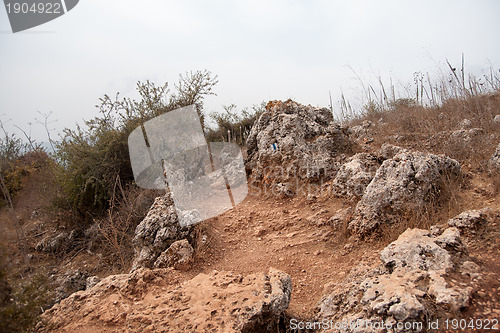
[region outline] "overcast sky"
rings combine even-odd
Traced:
[[[215,90],[217,94],[206,101],[207,112],[220,111],[222,105],[236,104],[242,108],[267,100],[292,98],[303,104],[328,107],[330,90],[337,112],[341,88],[350,96],[355,96],[359,83],[352,69],[363,78],[381,77],[412,83],[415,71],[436,73],[439,67],[444,68],[446,58],[459,67],[461,54],[465,54],[466,70],[480,75],[482,70],[500,70],[500,0],[395,1],[259,0],[246,1],[212,0],[157,1],[147,0],[82,0],[75,8],[63,16],[45,24],[20,33],[12,34],[4,6],[0,7],[0,115],[10,131],[15,132],[14,124],[29,130],[28,122],[43,118],[36,112],[52,113],[51,120],[58,120],[50,126],[58,132],[97,115],[96,105],[100,96],[120,92],[121,97],[135,97],[135,83],[149,79],[158,84],[168,82],[172,85],[184,71],[207,69],[220,78]],[[46,141],[43,126],[33,125],[31,129],[34,139]]]

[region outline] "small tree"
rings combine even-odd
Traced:
[[[139,101],[133,100],[129,98],[119,99],[119,93],[113,99],[106,95],[99,99],[99,116],[85,122],[85,128],[78,126],[75,130],[65,129],[63,138],[57,146],[57,155],[63,169],[60,178],[68,200],[75,210],[90,217],[104,212],[109,207],[109,201],[112,196],[115,180],[118,176],[125,185],[133,181],[133,173],[131,168],[128,147],[128,136],[133,130],[144,122],[155,117],[178,108],[194,104],[202,121],[204,120],[203,109],[203,101],[205,96],[214,94],[213,88],[217,82],[217,77],[205,70],[187,73],[179,76],[179,82],[175,85],[176,91],[169,96],[168,84],[157,86],[149,81],[137,83],[137,90],[141,96]]]

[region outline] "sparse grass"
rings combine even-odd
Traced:
[[[105,217],[95,221],[97,225],[99,240],[96,241],[101,244],[100,249],[100,253],[108,266],[119,272],[128,270],[132,261],[134,253],[132,241],[136,227],[145,216],[158,193],[157,191],[143,190],[134,186],[130,186],[124,189],[118,176],[115,181],[112,197],[110,201],[110,206]]]
[[[384,143],[390,143],[414,150],[444,155],[456,159],[468,171],[476,170],[487,177],[487,168],[486,163],[500,140],[500,123],[493,123],[493,118],[500,113],[500,75],[492,70],[480,77],[466,74],[463,59],[461,69],[456,69],[448,61],[446,70],[440,70],[441,78],[431,79],[430,74],[415,73],[414,84],[411,88],[405,87],[398,93],[391,78],[389,87],[385,86],[382,80],[378,78],[378,86],[361,83],[363,94],[362,99],[364,107],[355,110],[343,95],[340,104],[342,121],[354,126],[368,120],[373,122],[374,126],[370,127],[374,141],[372,145],[374,149]]]
[[[53,304],[54,296],[53,292],[46,274],[40,273],[34,274],[18,281],[14,287],[8,277],[7,268],[3,256],[0,259],[0,332],[31,332],[33,329],[39,314]]]

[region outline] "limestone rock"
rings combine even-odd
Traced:
[[[472,127],[472,122],[470,120],[465,118],[461,121],[460,121],[459,125],[460,129],[468,129]]]
[[[453,141],[451,142],[462,143],[467,145],[471,145],[480,135],[484,133],[484,130],[481,128],[470,128],[468,129],[463,129],[457,130],[452,132],[450,138]]]
[[[39,328],[41,332],[94,331],[96,328],[111,329],[116,332],[122,328],[128,332],[216,332],[257,332],[276,331],[278,319],[287,308],[291,299],[292,283],[289,275],[271,268],[268,273],[260,273],[244,276],[227,272],[214,271],[208,274],[201,274],[178,285],[177,280],[181,274],[171,269],[159,269],[151,270],[142,268],[130,274],[113,275],[105,278],[93,288],[75,293],[42,314],[44,325]]]
[[[343,283],[335,285],[332,291],[322,297],[318,307],[317,321],[351,322],[362,321],[363,325],[351,330],[336,329],[328,332],[372,332],[365,324],[376,322],[394,323],[403,321],[410,322],[425,322],[429,319],[440,318],[439,307],[457,313],[468,304],[472,289],[470,285],[473,274],[479,275],[479,267],[467,258],[467,249],[457,250],[463,245],[457,228],[448,228],[439,236],[432,235],[427,230],[409,229],[380,252],[381,264],[377,267],[370,269],[363,265],[353,269]],[[461,273],[463,277],[462,284],[468,281],[469,285],[453,286],[447,282],[449,274]],[[380,332],[408,332],[403,328],[398,329],[395,325],[392,330],[380,330]]]
[[[348,135],[348,129],[334,123],[333,116],[330,109],[302,105],[291,100],[284,102],[279,101],[269,102],[266,107],[266,111],[260,116],[253,126],[247,140],[247,154],[246,165],[248,169],[252,170],[252,177],[267,184],[284,183],[297,179],[308,181],[315,181],[332,178],[340,165],[342,154],[350,152],[353,144]]]
[[[390,144],[384,143],[378,153],[379,158],[383,160],[393,159],[392,158],[399,153],[406,152],[410,152],[409,150],[401,147]]]
[[[56,283],[57,287],[55,289],[56,293],[56,297],[55,301],[58,302],[66,298],[74,292],[86,289],[88,273],[77,269],[78,270],[70,270],[56,279]]]
[[[90,276],[92,277],[87,277],[86,282],[85,290],[91,289],[93,287],[102,280],[97,276]]]
[[[491,173],[496,174],[500,173],[500,143],[499,143],[496,148],[496,149],[488,161],[488,165]]]
[[[35,247],[35,250],[45,252],[62,252],[66,251],[70,249],[74,246],[74,242],[76,239],[77,232],[73,229],[70,233],[65,231],[58,234],[54,236],[52,235],[47,236],[40,241]]]
[[[378,168],[381,164],[381,162],[377,156],[366,153],[358,153],[348,159],[340,168],[332,184],[332,193],[336,196],[348,199],[353,199],[357,200],[361,198],[367,186],[373,178]]]
[[[409,229],[400,235],[398,239],[390,244],[380,252],[380,256],[381,260],[387,268],[391,271],[396,268],[400,268],[404,267],[412,269],[431,270],[448,270],[452,268],[453,264],[451,260],[451,255],[444,249],[439,246],[430,236],[429,231],[418,229]]]
[[[391,224],[400,217],[403,213],[412,211],[417,212],[425,207],[429,203],[441,200],[440,194],[446,190],[446,178],[458,178],[461,173],[460,164],[455,160],[442,155],[425,154],[417,152],[402,151],[390,159],[384,161],[367,187],[362,198],[357,204],[353,219],[349,224],[349,231],[354,235],[365,236],[377,229],[380,224]]]
[[[481,210],[469,210],[462,213],[454,217],[447,222],[448,226],[452,227],[456,227],[460,229],[476,229],[478,226],[486,221],[486,214]]]
[[[193,254],[194,250],[186,239],[183,239],[172,243],[168,249],[161,253],[154,263],[154,267],[157,268],[173,267],[175,269],[186,271],[185,270],[190,270],[193,259]]]
[[[153,267],[155,262],[162,252],[169,248],[171,244],[178,240],[183,239],[189,236],[192,230],[191,226],[184,227],[180,225],[177,212],[172,199],[169,195],[156,198],[147,215],[136,228],[133,243],[135,247],[135,256],[132,268],[134,270],[140,267]]]

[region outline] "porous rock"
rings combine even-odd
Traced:
[[[351,233],[363,237],[374,231],[382,224],[391,224],[398,220],[402,214],[409,212],[417,212],[430,203],[446,199],[441,195],[449,184],[445,180],[458,179],[461,174],[460,164],[455,160],[442,155],[427,154],[403,150],[392,158],[384,161],[366,188],[362,197],[356,206],[354,216],[348,227]]]
[[[357,200],[361,198],[366,188],[373,178],[378,168],[381,164],[380,159],[375,155],[367,153],[358,153],[351,157],[341,166],[332,183],[332,192],[335,196],[344,198]]]
[[[179,272],[169,269],[159,269],[151,270],[142,268],[130,274],[113,275],[105,278],[93,288],[75,293],[50,309],[42,315],[44,324],[39,328],[41,332],[93,331],[99,328],[106,332],[108,327],[114,331],[121,327],[126,328],[126,332],[216,332],[257,332],[276,331],[279,317],[287,308],[291,299],[292,283],[289,275],[271,268],[268,273],[258,273],[244,276],[227,272],[214,271],[207,274],[202,273],[178,285]]]
[[[175,241],[183,239],[189,236],[192,230],[192,226],[181,226],[179,222],[178,215],[171,196],[167,194],[168,195],[156,198],[147,215],[136,228],[133,242],[135,249],[135,255],[132,267],[132,271],[142,267],[152,268],[161,253],[168,249]]]
[[[496,148],[496,149],[488,161],[488,165],[491,173],[496,174],[500,174],[500,143],[499,143]]]
[[[476,229],[480,225],[486,221],[486,215],[485,211],[481,210],[470,210],[461,213],[458,215],[452,218],[447,222],[448,226],[452,227],[456,227],[460,229]]]
[[[76,239],[77,232],[74,229],[70,232],[65,231],[55,235],[49,235],[44,238],[35,246],[35,250],[45,252],[54,252],[52,253],[62,252],[66,251],[70,249],[74,246],[74,242]]]
[[[395,241],[382,250],[380,255],[382,263],[377,267],[370,269],[360,263],[359,268],[355,267],[342,283],[336,285],[332,291],[323,296],[318,306],[318,321],[354,323],[354,326],[330,330],[326,332],[367,332],[371,331],[367,325],[382,321],[388,324],[399,322],[426,322],[429,318],[436,319],[442,314],[437,309],[458,313],[462,308],[467,307],[472,289],[470,286],[472,269],[476,275],[479,267],[468,259],[466,250],[461,241],[457,228],[448,228],[439,236],[431,235],[427,230],[415,229],[408,229]],[[466,286],[452,287],[448,282],[449,274],[462,273]],[[383,328],[376,332],[410,332],[393,324],[391,329]]]
[[[302,105],[291,100],[285,102],[279,101],[269,102],[266,107],[266,111],[260,116],[253,126],[247,139],[247,152],[246,167],[252,171],[252,177],[267,184],[284,183],[294,179],[309,181],[317,181],[323,179],[331,179],[335,174],[343,158],[342,154],[350,152],[353,144],[348,135],[348,129],[335,123],[330,109]]]
[[[190,269],[193,259],[193,255],[194,249],[186,239],[183,239],[172,243],[168,249],[161,253],[154,263],[154,268],[161,268],[172,267],[176,269],[185,271]]]

